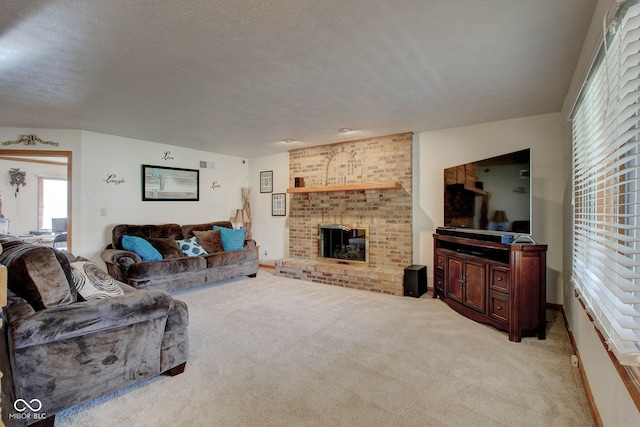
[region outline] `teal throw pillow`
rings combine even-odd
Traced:
[[[238,250],[243,249],[244,245],[245,237],[245,229],[232,229],[224,227],[214,226],[213,229],[216,230],[220,230],[221,237],[223,246],[226,251]]]
[[[122,238],[122,245],[123,249],[134,252],[140,256],[143,261],[152,261],[163,260],[162,256],[159,251],[152,246],[148,241],[140,237],[134,236],[124,235]]]
[[[197,238],[195,236],[188,239],[178,240],[176,242],[186,257],[187,256],[196,256],[203,255],[207,254],[203,247],[197,242]]]

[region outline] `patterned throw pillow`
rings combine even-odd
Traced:
[[[203,255],[207,254],[203,247],[197,242],[197,238],[195,236],[188,239],[179,240],[175,241],[183,252],[185,256],[196,256]]]
[[[99,268],[95,263],[84,261],[75,261],[70,264],[73,279],[78,292],[86,301],[90,300],[107,298],[120,295],[124,295],[122,288],[118,285],[117,281],[110,276],[104,271]]]

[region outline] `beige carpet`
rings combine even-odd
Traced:
[[[261,271],[256,279],[244,278],[182,292],[175,296],[187,302],[190,312],[190,359],[184,373],[175,377],[161,376],[60,413],[55,426],[447,426],[593,426],[577,369],[570,364],[571,349],[560,313],[548,313],[548,339],[526,338],[520,343],[509,342],[505,333],[463,318],[439,300],[382,295],[283,278]]]

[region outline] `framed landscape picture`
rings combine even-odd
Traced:
[[[260,173],[260,192],[263,193],[271,193],[273,190],[273,171],[263,171],[261,172]]]
[[[286,193],[273,193],[272,196],[272,216],[286,216]]]
[[[142,201],[199,201],[199,170],[147,165],[142,165]]]

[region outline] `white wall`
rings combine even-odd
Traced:
[[[565,184],[562,166],[562,115],[555,113],[449,129],[419,133],[414,139],[414,156],[418,156],[414,179],[418,181],[416,192],[417,201],[414,210],[414,258],[418,264],[427,265],[429,280],[433,281],[433,234],[436,228],[444,224],[443,203],[444,169],[453,166],[528,148],[531,148],[532,236],[537,242],[547,244],[547,302],[561,304],[563,295],[562,280],[562,203]]]
[[[250,169],[250,185],[252,193],[251,201],[252,215],[252,235],[260,249],[260,263],[271,264],[276,260],[288,257],[289,253],[288,239],[289,235],[288,217],[289,207],[289,197],[287,193],[287,216],[272,216],[271,203],[272,193],[260,193],[260,171],[273,171],[273,193],[285,193],[289,185],[289,153],[281,153],[273,155],[257,157],[249,159]]]
[[[248,161],[243,158],[217,154],[162,144],[91,132],[82,131],[82,169],[79,177],[81,195],[79,202],[82,214],[78,245],[74,245],[74,253],[96,260],[104,246],[111,241],[111,231],[114,225],[122,223],[139,224],[155,224],[173,222],[180,224],[198,223],[230,219],[234,210],[242,207],[241,188],[248,186]],[[194,169],[200,170],[200,201],[142,201],[141,178],[141,164]],[[212,162],[215,168],[200,168],[200,161]],[[112,174],[112,181],[124,180],[119,184],[106,182]],[[219,187],[211,188],[214,180]]]
[[[72,151],[72,250],[77,255],[81,255],[101,263],[100,252],[111,239],[111,231],[114,225],[121,223],[152,224],[171,222],[182,224],[229,220],[234,209],[241,208],[241,188],[249,185],[248,159],[150,142],[85,131],[17,128],[0,128],[0,142],[17,139],[20,135],[35,134],[44,140],[59,142],[59,147],[43,146],[7,146],[11,149],[29,150]],[[162,201],[142,201],[141,190],[141,164],[160,165],[200,170],[200,200],[196,202]],[[214,167],[200,169],[200,161],[211,162]],[[113,174],[112,182],[106,183],[107,178]],[[217,188],[211,188],[215,180]],[[119,180],[124,180],[119,184],[114,183]]]
[[[570,279],[571,273],[572,241],[571,227],[572,215],[571,203],[572,199],[571,178],[572,165],[571,148],[571,122],[563,120],[562,165],[565,183],[563,202],[563,216],[567,225],[564,229],[564,251],[563,255],[565,292],[564,308],[571,331],[598,410],[604,426],[640,426],[640,412],[632,400],[594,328],[581,305],[575,297]],[[603,18],[614,0],[599,0],[576,68],[571,83],[570,89],[565,99],[562,111],[563,119],[569,117],[580,88],[602,37],[602,26]]]

